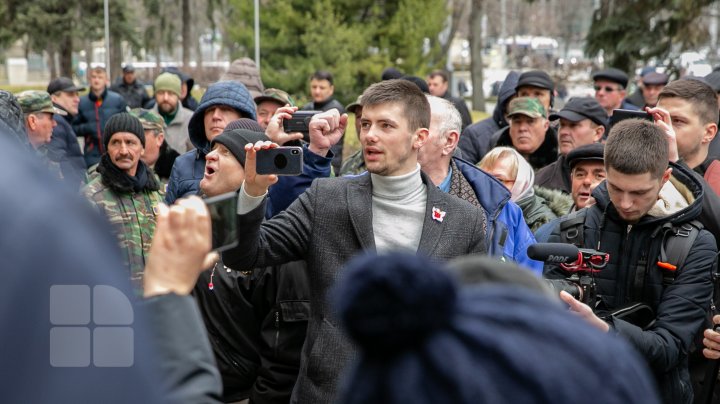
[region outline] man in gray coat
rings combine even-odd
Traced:
[[[263,223],[268,186],[278,180],[276,176],[264,176],[255,174],[256,151],[276,147],[268,141],[246,146],[246,177],[238,198],[239,245],[223,255],[224,263],[234,270],[246,270],[260,266],[274,265],[301,259],[307,262],[311,291],[311,316],[301,359],[300,371],[291,402],[314,403],[333,403],[338,380],[346,363],[354,354],[354,349],[342,334],[326,297],[327,289],[334,283],[346,261],[363,251],[386,252],[396,250],[412,251],[441,260],[473,253],[485,253],[486,220],[482,210],[456,197],[443,193],[421,172],[417,159],[418,149],[427,141],[430,113],[428,101],[415,84],[402,80],[388,80],[370,86],[362,96],[363,111],[360,140],[368,173],[354,177],[319,179],[285,211]],[[310,136],[320,148],[315,152],[326,155],[334,141],[341,136],[347,123],[347,115],[331,110],[315,116],[310,124]]]

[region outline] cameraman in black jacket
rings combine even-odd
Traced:
[[[616,333],[631,342],[645,358],[656,378],[660,393],[665,403],[692,403],[693,396],[688,369],[688,351],[694,336],[699,332],[707,312],[711,297],[711,271],[717,249],[713,235],[705,230],[700,230],[683,264],[674,271],[661,268],[659,256],[664,237],[663,224],[677,226],[695,220],[702,210],[703,191],[702,184],[690,171],[669,161],[668,138],[675,135],[671,128],[637,120],[627,120],[615,125],[609,135],[604,156],[607,179],[592,192],[597,204],[586,208],[583,229],[583,247],[610,253],[609,265],[596,274],[598,300],[595,308],[591,308],[563,292],[560,297],[579,315],[602,330]],[[633,324],[612,313],[634,303],[644,303],[654,311],[654,320],[648,324]],[[565,278],[568,274],[557,266],[545,265],[545,278]],[[548,241],[557,242],[563,239],[558,225]]]

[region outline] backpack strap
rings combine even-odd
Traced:
[[[584,225],[587,213],[586,209],[581,209],[568,214],[566,217],[560,224],[560,235],[562,243],[572,244],[580,248],[584,248]]]
[[[661,245],[659,261],[670,265],[664,270],[663,285],[665,287],[671,284],[676,279],[677,271],[681,270],[690,251],[699,233],[705,226],[698,220],[694,220],[677,226],[667,223],[662,226],[664,233]]]

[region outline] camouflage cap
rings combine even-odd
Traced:
[[[278,89],[272,88],[268,88],[263,91],[262,95],[255,97],[254,100],[257,105],[264,101],[271,101],[279,103],[283,105],[288,104],[291,106],[295,106],[294,102],[287,92]]]
[[[533,118],[547,118],[547,114],[544,107],[537,98],[525,97],[520,97],[512,100],[508,106],[508,117],[521,114]]]
[[[149,110],[141,108],[136,108],[130,111],[130,113],[139,119],[142,124],[144,130],[157,130],[165,132],[166,127],[164,119],[159,115]]]
[[[362,108],[361,102],[361,98],[362,96],[361,95],[357,97],[356,101],[350,104],[345,107],[346,111],[356,114],[356,110],[359,108]]]
[[[40,112],[44,112],[66,116],[68,114],[61,109],[54,107],[50,95],[46,91],[32,90],[27,90],[15,95],[22,110],[26,114]]]

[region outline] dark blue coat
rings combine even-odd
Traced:
[[[499,130],[509,125],[505,118],[505,108],[508,101],[516,93],[515,89],[520,74],[511,70],[508,74],[499,91],[498,100],[492,116],[474,124],[470,125],[462,131],[458,146],[462,153],[463,158],[476,165],[493,146],[492,141],[492,136]]]
[[[105,153],[104,146],[102,140],[103,130],[108,119],[113,115],[120,112],[125,112],[127,107],[124,99],[118,94],[106,88],[102,95],[98,98],[92,91],[85,96],[81,97],[77,115],[74,119],[72,126],[77,136],[85,138],[84,153],[84,157],[87,168],[99,163],[101,155]],[[99,106],[97,102],[101,102]]]
[[[511,194],[507,188],[491,175],[463,160],[454,158],[456,165],[473,188],[478,199],[486,214],[488,225],[487,237],[488,253],[491,255],[504,257],[530,269],[537,274],[541,276],[543,266],[541,262],[529,259],[526,251],[528,246],[535,243],[535,238],[524,220],[522,210],[514,202],[510,201]]]
[[[64,181],[71,189],[76,190],[85,182],[86,164],[78,143],[76,135],[71,125],[72,119],[70,115],[62,116],[55,114],[54,118],[58,125],[53,130],[52,139],[48,146],[48,156],[51,160],[59,163]],[[57,104],[55,108],[60,108]]]

